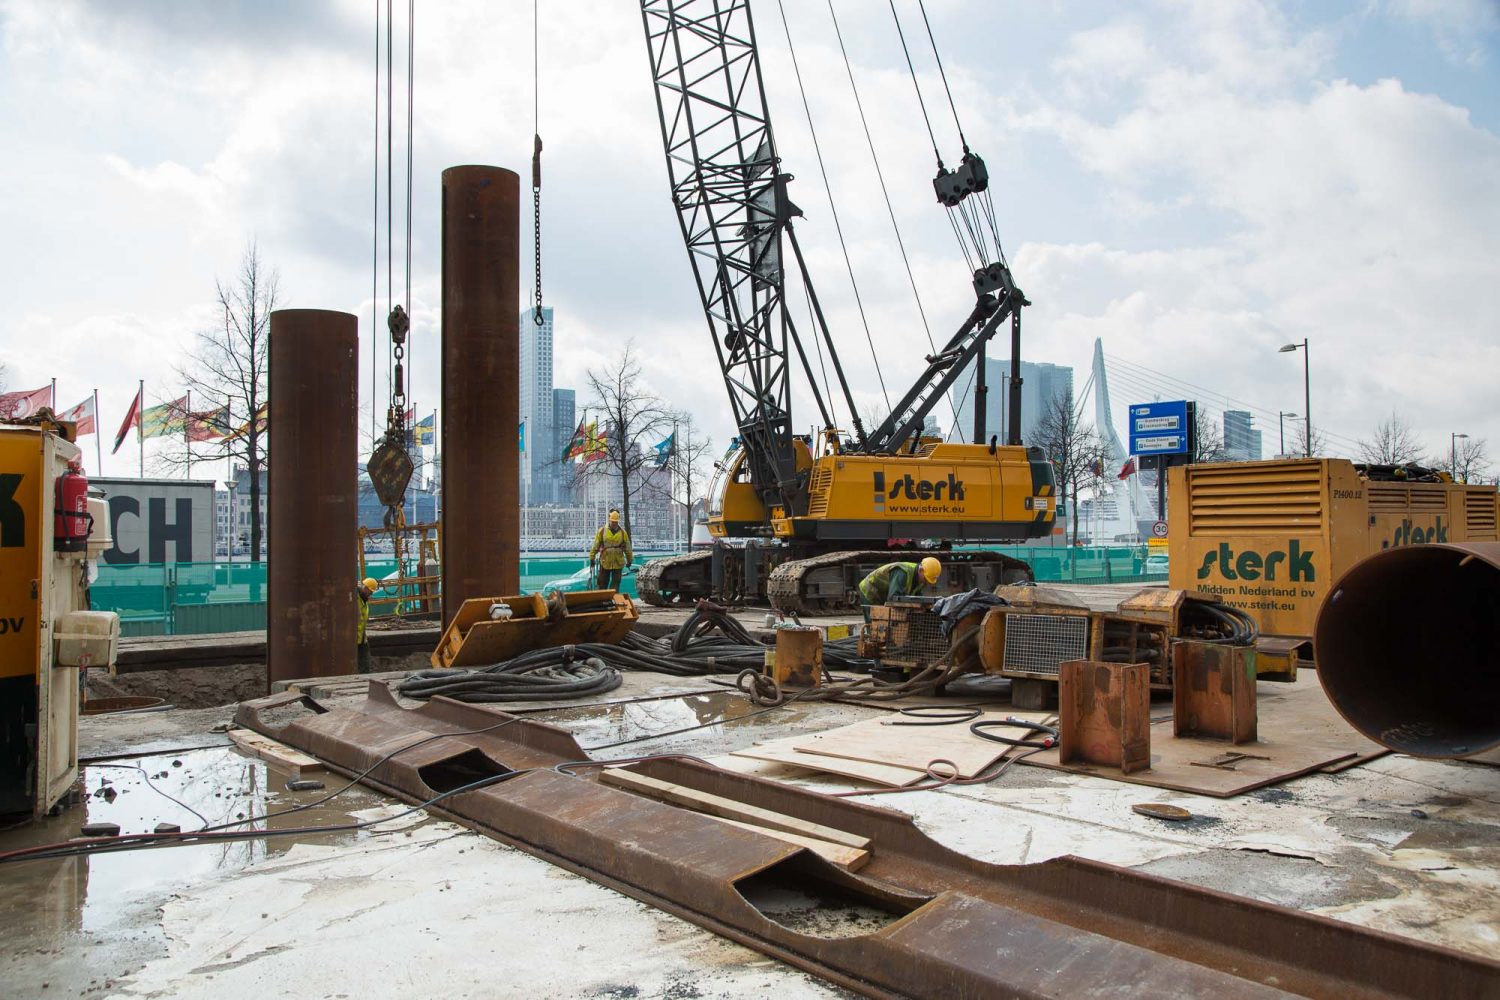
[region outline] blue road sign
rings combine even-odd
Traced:
[[[1188,450],[1188,402],[1179,400],[1130,405],[1129,410],[1129,454],[1139,456],[1185,454]]]

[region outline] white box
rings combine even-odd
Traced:
[[[56,644],[55,666],[67,668],[78,667],[114,667],[117,657],[120,628],[119,616],[115,612],[93,611],[73,611],[60,616],[52,636]]]

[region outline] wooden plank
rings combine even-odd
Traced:
[[[230,729],[227,734],[237,747],[271,764],[290,772],[294,778],[306,771],[322,771],[327,769],[322,761],[255,732],[243,729]]]
[[[1047,717],[1046,713],[999,711],[986,713],[974,720],[944,725],[900,725],[896,716],[866,720],[836,729],[795,739],[793,749],[806,753],[910,769],[925,773],[927,766],[938,759],[952,762],[964,777],[972,777],[990,766],[1011,748],[1007,745],[981,738],[970,731],[971,722],[1015,718],[1038,722]],[[1014,732],[1018,738],[1027,734],[1019,729]]]
[[[757,833],[810,850],[831,863],[853,873],[866,866],[870,858],[870,850],[849,847],[845,845],[718,816],[705,814],[715,821]]]
[[[868,838],[685,786],[664,781],[628,770],[613,768],[603,770],[600,777],[603,782],[704,813],[839,844],[856,849],[867,849],[870,843]]]
[[[925,772],[908,768],[833,757],[799,751],[790,745],[794,740],[779,740],[733,752],[732,756],[791,765],[808,770],[852,778],[887,787],[902,787],[923,780]]]

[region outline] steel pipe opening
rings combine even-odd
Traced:
[[[1332,704],[1357,731],[1392,750],[1420,757],[1465,757],[1500,746],[1500,596],[1500,541],[1463,544],[1424,544],[1386,550],[1355,565],[1334,585],[1317,618],[1314,639],[1318,676]]]

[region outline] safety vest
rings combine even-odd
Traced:
[[[357,595],[359,606],[359,613],[357,635],[357,643],[362,644],[366,641],[367,628],[367,624],[369,616],[369,600],[361,593]]]
[[[617,528],[607,525],[599,529],[589,554],[590,562],[597,557],[600,568],[607,570],[616,570],[624,568],[632,555],[628,533],[622,527]]]
[[[917,562],[892,562],[879,567],[864,578],[858,588],[861,596],[868,604],[883,604],[892,598],[918,593],[921,587]]]

